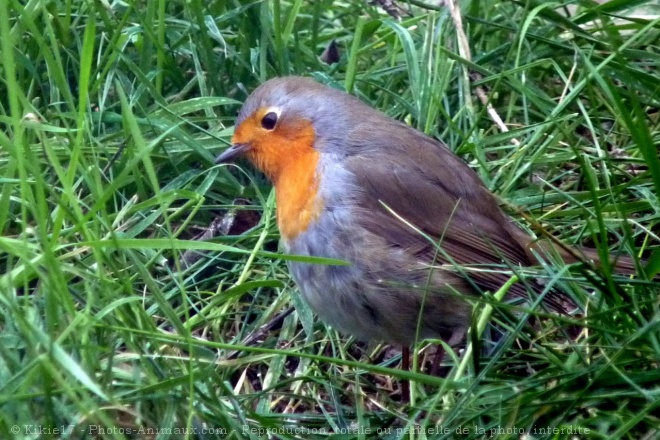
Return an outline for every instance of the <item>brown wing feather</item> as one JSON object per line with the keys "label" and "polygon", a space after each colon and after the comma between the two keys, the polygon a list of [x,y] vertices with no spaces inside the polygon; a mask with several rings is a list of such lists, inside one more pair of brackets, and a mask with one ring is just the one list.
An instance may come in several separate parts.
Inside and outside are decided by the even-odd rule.
{"label": "brown wing feather", "polygon": [[[402,135],[378,139],[392,148],[363,149],[367,153],[351,155],[346,162],[347,167],[357,178],[357,187],[363,189],[355,203],[362,208],[356,218],[361,226],[383,238],[393,246],[400,247],[422,260],[463,265],[492,265],[501,268],[503,264],[518,266],[529,266],[533,264],[525,243],[519,241],[524,236],[503,213],[496,200],[473,171],[462,161],[438,142],[406,127]],[[495,290],[510,278],[506,273],[474,271],[469,274],[470,280],[482,289]],[[402,221],[393,221],[393,212],[431,238],[435,244]],[[524,297],[526,290],[523,285],[514,285],[511,293]],[[550,298],[550,306],[559,307],[555,302]],[[438,253],[437,244],[446,254]]]}

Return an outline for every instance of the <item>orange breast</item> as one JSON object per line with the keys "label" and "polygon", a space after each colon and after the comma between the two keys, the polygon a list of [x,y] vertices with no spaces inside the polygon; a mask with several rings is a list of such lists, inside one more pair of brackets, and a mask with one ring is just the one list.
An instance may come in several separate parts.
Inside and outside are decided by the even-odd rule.
{"label": "orange breast", "polygon": [[319,153],[312,150],[305,154],[297,156],[294,160],[288,162],[282,172],[274,182],[277,201],[277,216],[278,224],[282,237],[286,240],[291,240],[309,227],[310,223],[318,217],[322,208],[322,202],[318,195],[319,182],[316,170],[319,158]]}
{"label": "orange breast", "polygon": [[285,240],[291,240],[307,229],[309,225],[320,213],[323,205],[318,195],[319,182],[316,169],[319,161],[319,153],[314,149],[315,133],[311,123],[307,120],[283,121],[274,131],[264,131],[260,126],[261,111],[237,128],[233,141],[238,143],[247,142],[252,146],[247,154],[249,159],[270,178],[276,189],[278,225],[282,236]]}

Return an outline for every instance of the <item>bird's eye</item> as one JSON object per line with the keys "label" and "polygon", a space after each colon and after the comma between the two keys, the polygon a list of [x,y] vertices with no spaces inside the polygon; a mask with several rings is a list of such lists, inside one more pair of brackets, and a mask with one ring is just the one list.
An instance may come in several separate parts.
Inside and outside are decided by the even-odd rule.
{"label": "bird's eye", "polygon": [[263,128],[267,130],[271,130],[274,129],[278,119],[278,114],[274,112],[268,112],[268,113],[264,115],[261,121],[261,124]]}

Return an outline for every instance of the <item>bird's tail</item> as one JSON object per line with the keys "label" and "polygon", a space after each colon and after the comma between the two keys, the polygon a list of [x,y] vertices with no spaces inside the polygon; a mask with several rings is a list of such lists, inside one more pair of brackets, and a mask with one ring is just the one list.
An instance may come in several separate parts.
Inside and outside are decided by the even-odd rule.
{"label": "bird's tail", "polygon": [[[619,254],[604,254],[593,248],[568,246],[560,242],[556,242],[547,240],[535,241],[529,245],[528,250],[535,254],[537,261],[539,255],[555,255],[568,264],[581,263],[588,267],[597,271],[606,268],[605,263],[615,273],[621,275],[637,275],[639,271],[644,265],[644,260],[636,260],[629,255]],[[607,257],[607,263],[604,262],[604,257]]]}

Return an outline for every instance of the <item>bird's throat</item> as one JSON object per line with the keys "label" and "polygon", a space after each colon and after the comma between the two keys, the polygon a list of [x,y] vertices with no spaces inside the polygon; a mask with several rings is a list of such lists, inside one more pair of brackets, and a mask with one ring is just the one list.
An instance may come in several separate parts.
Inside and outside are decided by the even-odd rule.
{"label": "bird's throat", "polygon": [[322,202],[318,193],[319,185],[317,173],[317,167],[319,159],[319,153],[311,149],[289,159],[277,175],[272,179],[276,190],[277,206],[277,217],[279,229],[283,239],[292,240],[307,229],[318,216],[322,209]]}

